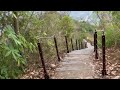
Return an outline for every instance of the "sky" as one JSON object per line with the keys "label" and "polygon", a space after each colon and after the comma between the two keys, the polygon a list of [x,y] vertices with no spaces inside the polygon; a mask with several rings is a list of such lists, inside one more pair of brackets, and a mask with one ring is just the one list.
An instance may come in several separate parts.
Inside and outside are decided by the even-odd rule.
{"label": "sky", "polygon": [[[95,16],[92,15],[93,11],[71,11],[70,16],[75,19],[80,21],[81,19],[85,21],[87,21],[92,24],[95,25],[93,24],[97,24],[98,26],[99,22],[99,18],[98,20],[97,16],[95,20]],[[94,18],[93,19],[93,17],[94,17]]]}
{"label": "sky", "polygon": [[70,16],[74,18],[75,19],[80,19],[80,18],[84,19],[90,16],[88,15],[91,15],[92,11],[71,11]]}

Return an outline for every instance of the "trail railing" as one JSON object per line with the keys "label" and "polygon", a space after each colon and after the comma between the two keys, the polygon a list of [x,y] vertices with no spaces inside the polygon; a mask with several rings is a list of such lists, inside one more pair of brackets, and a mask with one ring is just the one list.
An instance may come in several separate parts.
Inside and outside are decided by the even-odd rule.
{"label": "trail railing", "polygon": [[[80,39],[76,39],[68,38],[66,35],[64,39],[65,39],[65,40],[63,44],[61,45],[65,45],[66,49],[65,47],[66,51],[66,53],[69,53],[70,51],[83,49],[84,48],[86,48],[86,44],[83,44],[82,40],[81,42]],[[45,52],[43,55],[43,51],[45,51],[43,49],[44,45],[43,47],[40,40],[39,40],[38,44],[37,42],[39,53],[39,57],[40,55],[42,67],[44,71],[44,78],[46,79],[50,79],[50,77],[47,71],[47,70],[45,63],[45,59],[44,58],[45,54],[44,56]],[[61,61],[59,53],[60,53],[58,44],[59,44],[57,41],[57,40],[56,36],[51,36],[53,37],[40,37],[40,39],[42,39],[46,38],[47,39],[53,39],[54,43],[54,47],[56,50],[56,56],[58,60],[59,63]]]}
{"label": "trail railing", "polygon": [[102,45],[100,46],[102,46],[102,56],[98,53],[98,49],[101,49],[99,46],[98,48],[98,43],[101,44],[101,43],[99,42],[97,37],[98,35],[97,36],[97,31],[95,29],[94,38],[94,49],[95,55],[95,59],[102,58],[102,72],[101,70],[102,76],[103,76],[107,75],[106,68],[106,64],[105,51],[105,35],[103,30],[101,38],[102,39],[101,42],[102,40]]}

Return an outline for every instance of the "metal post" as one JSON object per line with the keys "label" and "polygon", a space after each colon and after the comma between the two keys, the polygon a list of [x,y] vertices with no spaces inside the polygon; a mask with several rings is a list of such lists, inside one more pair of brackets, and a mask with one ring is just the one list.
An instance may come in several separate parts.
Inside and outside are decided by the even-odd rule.
{"label": "metal post", "polygon": [[80,39],[79,42],[79,51],[81,49],[80,44]]}
{"label": "metal post", "polygon": [[95,53],[96,41],[96,33],[94,33],[94,51]]}
{"label": "metal post", "polygon": [[103,76],[107,75],[106,70],[106,65],[105,52],[105,36],[103,31],[102,40],[102,51],[103,63],[103,67],[102,74]]}
{"label": "metal post", "polygon": [[85,42],[85,48],[87,48],[87,42]]}
{"label": "metal post", "polygon": [[59,53],[57,43],[56,37],[54,35],[54,39],[56,51],[58,59],[59,62],[60,60]]}
{"label": "metal post", "polygon": [[95,59],[98,59],[98,56],[97,47],[98,49],[97,44],[97,32],[95,32]]}
{"label": "metal post", "polygon": [[68,44],[67,40],[67,36],[65,36],[66,45],[67,51],[68,54],[69,52]]}
{"label": "metal post", "polygon": [[83,49],[83,43],[81,41],[81,49]]}
{"label": "metal post", "polygon": [[76,50],[78,50],[77,39],[76,40]]}
{"label": "metal post", "polygon": [[71,37],[71,42],[72,50],[74,50],[72,38]]}
{"label": "metal post", "polygon": [[44,77],[45,79],[49,79],[49,76],[46,70],[46,69],[43,56],[42,48],[40,43],[36,43],[38,44],[39,54],[41,58],[42,65],[44,72]]}

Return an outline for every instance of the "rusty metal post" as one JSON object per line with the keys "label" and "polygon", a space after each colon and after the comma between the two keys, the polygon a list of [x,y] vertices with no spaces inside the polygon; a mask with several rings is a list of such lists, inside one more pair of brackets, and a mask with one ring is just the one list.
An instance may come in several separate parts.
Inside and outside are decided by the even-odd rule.
{"label": "rusty metal post", "polygon": [[68,54],[69,52],[68,44],[67,37],[68,36],[65,36],[66,45],[67,51]]}
{"label": "rusty metal post", "polygon": [[102,40],[102,51],[103,63],[103,67],[102,74],[103,76],[107,75],[106,70],[106,65],[105,52],[105,36],[103,31]]}
{"label": "rusty metal post", "polygon": [[74,50],[72,38],[71,37],[71,42],[72,50]]}
{"label": "rusty metal post", "polygon": [[95,53],[95,49],[96,45],[95,47],[96,43],[96,33],[94,33],[94,51]]}
{"label": "rusty metal post", "polygon": [[87,42],[85,42],[85,48],[87,48]]}
{"label": "rusty metal post", "polygon": [[41,58],[42,65],[44,72],[44,77],[45,79],[49,79],[49,76],[46,70],[45,64],[43,56],[42,48],[40,43],[36,43],[38,44],[39,54]]}
{"label": "rusty metal post", "polygon": [[77,46],[78,42],[77,44],[77,38],[76,40],[76,50],[78,50],[78,44]]}
{"label": "rusty metal post", "polygon": [[97,48],[98,50],[97,43],[97,32],[95,30],[95,59],[98,59],[98,53]]}
{"label": "rusty metal post", "polygon": [[83,49],[83,43],[81,41],[81,49]]}
{"label": "rusty metal post", "polygon": [[58,59],[59,62],[60,60],[59,53],[57,43],[56,37],[54,35],[54,39],[56,51]]}
{"label": "rusty metal post", "polygon": [[80,39],[78,40],[79,42],[79,51],[81,49],[80,44]]}

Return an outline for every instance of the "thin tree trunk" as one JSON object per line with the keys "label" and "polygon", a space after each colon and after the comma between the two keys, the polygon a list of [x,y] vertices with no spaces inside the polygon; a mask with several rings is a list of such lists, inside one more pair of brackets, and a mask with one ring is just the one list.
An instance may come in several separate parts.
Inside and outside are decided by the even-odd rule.
{"label": "thin tree trunk", "polygon": [[19,34],[19,27],[18,16],[18,12],[17,11],[13,11],[13,12],[16,17],[13,17],[13,22],[14,30],[17,35]]}

